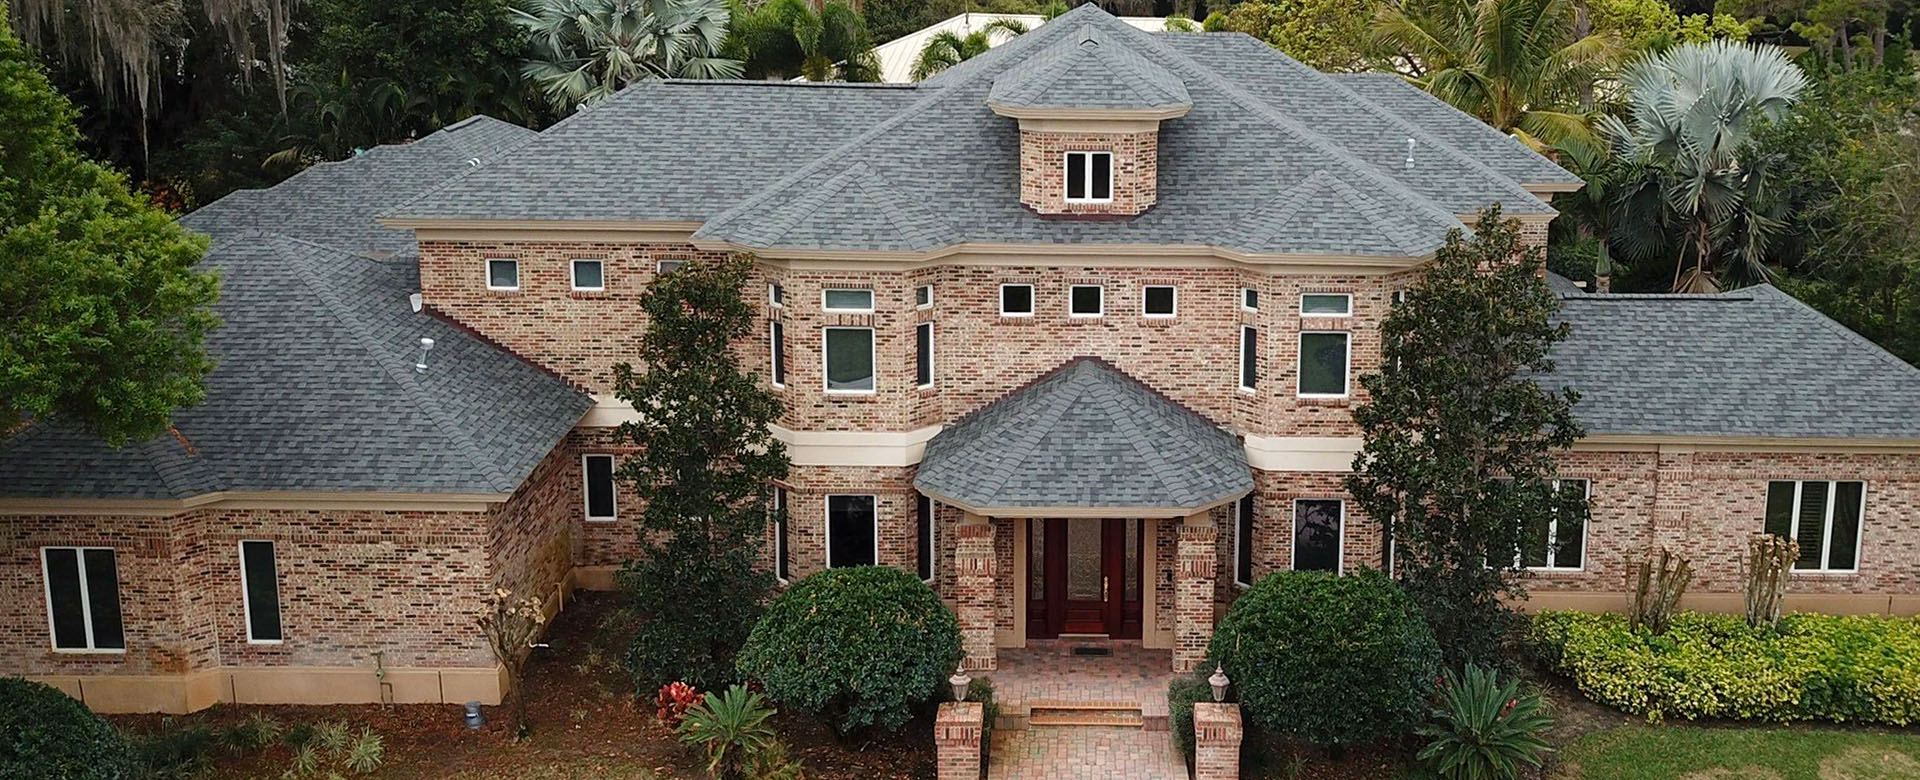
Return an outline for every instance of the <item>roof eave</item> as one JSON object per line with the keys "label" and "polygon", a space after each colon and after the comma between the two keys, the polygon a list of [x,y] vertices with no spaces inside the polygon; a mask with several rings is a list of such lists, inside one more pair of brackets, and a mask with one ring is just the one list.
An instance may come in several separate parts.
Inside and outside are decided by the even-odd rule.
{"label": "roof eave", "polygon": [[1131,108],[1113,108],[1012,105],[989,101],[988,106],[998,115],[1021,120],[1070,120],[1074,121],[1157,122],[1185,117],[1192,107],[1191,103]]}
{"label": "roof eave", "polygon": [[1119,517],[1153,519],[1182,518],[1210,511],[1215,508],[1228,505],[1246,495],[1250,490],[1231,494],[1213,501],[1190,506],[1056,506],[994,505],[978,504],[943,493],[925,486],[917,486],[919,490],[937,502],[958,508],[967,513],[988,517],[1105,518]]}

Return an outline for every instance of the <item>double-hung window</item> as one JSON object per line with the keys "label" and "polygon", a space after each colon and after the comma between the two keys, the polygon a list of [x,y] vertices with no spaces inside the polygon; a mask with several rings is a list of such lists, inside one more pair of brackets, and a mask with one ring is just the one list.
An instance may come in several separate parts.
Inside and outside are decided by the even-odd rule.
{"label": "double-hung window", "polygon": [[1292,568],[1297,571],[1321,571],[1339,573],[1342,568],[1344,521],[1344,501],[1337,499],[1297,499],[1294,504],[1295,513],[1292,552]]}
{"label": "double-hung window", "polygon": [[916,511],[916,522],[917,552],[916,559],[918,576],[924,581],[931,582],[935,575],[936,549],[936,537],[934,504],[931,498],[923,494],[917,496]]}
{"label": "double-hung window", "polygon": [[[1577,571],[1583,568],[1587,523],[1565,515],[1556,508],[1549,522],[1541,528],[1521,551],[1521,565],[1527,569]],[[1583,503],[1590,495],[1590,482],[1585,479],[1560,479],[1553,482],[1556,498],[1569,498],[1576,494]]]}
{"label": "double-hung window", "polygon": [[585,516],[586,521],[614,521],[617,517],[614,458],[612,454],[588,453],[582,455],[583,485]]}
{"label": "double-hung window", "polygon": [[827,565],[831,568],[868,565],[876,565],[878,556],[877,504],[875,496],[868,494],[842,495],[826,495],[826,531]]}
{"label": "double-hung window", "polygon": [[1258,373],[1257,329],[1252,326],[1242,326],[1239,350],[1239,388],[1244,391],[1253,391],[1257,389]]}
{"label": "double-hung window", "polygon": [[1067,151],[1065,155],[1065,200],[1069,203],[1102,203],[1112,201],[1112,153],[1103,151]]}
{"label": "double-hung window", "polygon": [[275,544],[267,540],[246,540],[239,543],[243,603],[246,616],[249,644],[279,644],[283,639]]}
{"label": "double-hung window", "polygon": [[875,349],[873,328],[860,327],[829,327],[823,329],[824,375],[825,391],[830,394],[869,394],[875,392]]}
{"label": "double-hung window", "polygon": [[1765,520],[1766,532],[1793,540],[1799,545],[1799,557],[1794,565],[1795,570],[1846,572],[1857,571],[1863,516],[1865,483],[1860,481],[1771,481],[1768,490]]}
{"label": "double-hung window", "polygon": [[916,325],[916,386],[921,389],[931,388],[934,384],[934,322],[926,322]]}
{"label": "double-hung window", "polygon": [[125,646],[118,592],[117,566],[114,549],[90,547],[42,547],[43,573],[53,649],[63,652],[124,652]]}
{"label": "double-hung window", "polygon": [[1250,493],[1234,503],[1234,580],[1237,585],[1250,586],[1253,580],[1254,523],[1255,501],[1254,496]]}
{"label": "double-hung window", "polygon": [[1349,394],[1349,333],[1342,331],[1303,331],[1299,338],[1299,363],[1297,395],[1301,397],[1340,398]]}

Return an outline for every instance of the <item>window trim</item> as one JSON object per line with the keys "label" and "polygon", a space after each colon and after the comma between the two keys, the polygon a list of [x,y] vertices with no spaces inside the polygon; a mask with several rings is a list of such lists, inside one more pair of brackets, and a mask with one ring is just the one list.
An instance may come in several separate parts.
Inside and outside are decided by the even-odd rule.
{"label": "window trim", "polygon": [[[1299,301],[1299,315],[1303,317],[1328,318],[1352,318],[1354,309],[1354,297],[1352,293],[1332,292],[1302,292]],[[1340,297],[1346,300],[1346,311],[1342,313],[1310,312],[1306,311],[1306,299],[1311,296]]]}
{"label": "window trim", "polygon": [[[915,286],[915,310],[922,310],[931,309],[934,304],[934,285],[931,283]],[[919,294],[923,289],[926,293],[926,302],[922,303],[919,300]]]}
{"label": "window trim", "polygon": [[[1076,149],[1062,151],[1062,198],[1065,203],[1076,204],[1103,204],[1113,202],[1114,178],[1114,155],[1112,150],[1084,149]],[[1083,183],[1086,196],[1078,198],[1070,196],[1070,159],[1075,155],[1086,155],[1087,161],[1083,168]],[[1093,162],[1095,157],[1104,157],[1106,161],[1108,190],[1105,198],[1093,197],[1094,183],[1095,179]]]}
{"label": "window trim", "polygon": [[874,528],[873,537],[873,565],[880,565],[880,515],[877,494],[871,493],[829,493],[823,495],[823,537],[824,541],[823,554],[823,568],[827,569],[852,567],[834,567],[832,561],[833,556],[831,500],[836,497],[867,497],[872,499],[873,510],[871,520]]}
{"label": "window trim", "polygon": [[[840,314],[872,314],[876,312],[875,303],[876,296],[871,288],[844,287],[822,287],[821,292],[821,310],[824,312]],[[864,292],[867,296],[867,306],[860,308],[851,308],[835,307],[828,304],[828,293],[837,292]]]}
{"label": "window trim", "polygon": [[[1549,522],[1545,560],[1548,562],[1541,566],[1524,566],[1524,549],[1516,558],[1516,563],[1520,569],[1531,572],[1584,572],[1590,538],[1591,520],[1591,512],[1588,521],[1581,526],[1581,565],[1577,567],[1567,567],[1555,565],[1555,559],[1557,546],[1558,514]],[[1585,499],[1590,502],[1592,494],[1592,479],[1584,477],[1553,478],[1552,483],[1556,493],[1564,481],[1579,480],[1585,484]]]}
{"label": "window trim", "polygon": [[[1069,318],[1088,319],[1102,318],[1105,314],[1104,285],[1095,283],[1069,284],[1068,307],[1068,314]],[[1097,311],[1090,313],[1075,312],[1074,292],[1084,288],[1092,288],[1096,293],[1097,301],[1099,305]]]}
{"label": "window trim", "polygon": [[786,488],[777,485],[773,487],[773,510],[776,514],[773,519],[774,542],[773,546],[775,558],[773,572],[777,582],[783,585],[791,583],[791,571],[788,562],[788,545],[787,532],[790,527],[790,520],[786,512],[789,500]]}
{"label": "window trim", "polygon": [[[682,259],[658,259],[655,264],[655,271],[656,275],[666,274],[684,267],[690,261]],[[668,263],[673,264],[673,268],[665,268]]]}
{"label": "window trim", "polygon": [[[280,590],[278,582],[277,545],[272,539],[243,539],[236,542],[237,559],[239,563],[241,590],[243,602],[243,623],[246,629],[248,645],[280,645],[285,643],[284,599],[280,599]],[[248,579],[245,546],[249,543],[263,543],[269,545],[273,559],[276,578],[274,589],[276,600],[275,609],[280,619],[281,639],[256,639],[253,634],[253,622],[251,608],[251,597]]]}
{"label": "window trim", "polygon": [[[606,290],[605,281],[605,260],[598,258],[572,258],[569,263],[571,290],[578,292],[602,292]],[[585,287],[580,285],[578,277],[578,269],[580,263],[593,263],[599,266],[601,270],[601,284],[597,286]]]}
{"label": "window trim", "polygon": [[1295,497],[1293,501],[1293,514],[1290,521],[1289,571],[1301,571],[1298,567],[1298,552],[1299,536],[1297,532],[1300,504],[1307,501],[1316,501],[1321,502],[1330,501],[1339,503],[1340,510],[1336,548],[1336,568],[1333,573],[1337,576],[1344,576],[1344,562],[1347,504],[1345,498],[1317,497]]}
{"label": "window trim", "polygon": [[[822,387],[824,394],[852,396],[877,394],[878,384],[877,345],[877,334],[874,327],[866,326],[827,326],[821,328],[821,367]],[[869,351],[870,381],[873,386],[866,389],[835,389],[830,386],[828,344],[828,335],[835,330],[866,331],[869,335]]]}
{"label": "window trim", "polygon": [[[483,276],[487,290],[494,291],[515,292],[521,290],[518,262],[518,258],[493,257],[483,259]],[[510,286],[496,286],[493,282],[492,268],[494,263],[506,263],[511,264],[514,270],[513,274],[514,284]]]}
{"label": "window trim", "polygon": [[1260,309],[1258,303],[1259,289],[1252,287],[1242,287],[1240,290],[1240,307],[1242,311],[1251,312],[1256,312]]}
{"label": "window trim", "polygon": [[[1810,482],[1828,484],[1823,521],[1819,568],[1800,568],[1796,565],[1789,569],[1789,574],[1833,575],[1855,575],[1860,573],[1868,500],[1867,481],[1858,479],[1794,479],[1790,480],[1769,480],[1769,485],[1773,482],[1790,482],[1794,483],[1793,513],[1790,517],[1788,538],[1798,544],[1799,523],[1798,519],[1804,485]],[[1854,563],[1853,568],[1837,569],[1830,567],[1832,547],[1833,522],[1839,483],[1860,482],[1861,490],[1859,515],[1855,532]],[[1763,512],[1763,534],[1765,521]]]}
{"label": "window trim", "polygon": [[[916,564],[924,561],[929,576],[920,579],[923,583],[933,584],[938,578],[938,529],[937,506],[930,496],[923,493],[916,493],[915,518],[916,542],[920,525],[923,521],[927,528],[927,543],[923,549],[916,549]],[[924,519],[918,514],[923,503],[926,508]]]}
{"label": "window trim", "polygon": [[[582,508],[584,521],[595,523],[618,521],[619,516],[617,491],[617,479],[612,476],[618,464],[613,463],[614,456],[610,453],[585,452],[581,454],[582,486]],[[614,488],[612,492],[613,514],[601,516],[592,515],[590,474],[588,468],[588,460],[597,458],[604,458],[609,461],[609,473],[614,482]]]}
{"label": "window trim", "polygon": [[[1258,328],[1252,325],[1243,324],[1240,329],[1240,337],[1236,347],[1238,367],[1236,377],[1237,389],[1246,393],[1258,393]],[[1248,365],[1249,347],[1248,341],[1251,336],[1253,341],[1254,375],[1252,385],[1247,384],[1249,364]]]}
{"label": "window trim", "polygon": [[[999,294],[998,303],[1000,316],[1004,318],[1029,318],[1034,316],[1037,308],[1037,291],[1035,285],[1031,283],[1013,282],[1004,282],[999,284]],[[1026,287],[1029,292],[1029,309],[1025,312],[1009,312],[1006,308],[1006,290],[1010,287]]]}
{"label": "window trim", "polygon": [[778,282],[769,282],[767,286],[769,305],[774,308],[785,308],[783,287]]}
{"label": "window trim", "polygon": [[[935,322],[930,321],[918,323],[915,327],[916,342],[915,347],[915,353],[916,389],[930,389],[935,387],[937,374],[935,361],[936,345]],[[924,329],[926,336],[927,347],[925,368],[926,380],[923,384],[919,382],[919,346],[918,342],[920,333]]]}
{"label": "window trim", "polygon": [[[112,547],[69,545],[49,545],[39,547],[42,568],[43,598],[47,620],[49,646],[53,652],[61,654],[86,655],[126,655],[125,610],[121,609],[122,639],[123,648],[98,648],[94,646],[95,638],[92,621],[92,605],[88,587],[89,579],[86,572],[85,552],[92,550],[106,550],[113,554],[116,578],[115,600],[119,601],[118,585],[119,581],[117,550]],[[51,550],[73,550],[79,579],[83,622],[83,634],[88,646],[84,648],[59,648],[54,626],[55,622],[52,599],[50,569],[47,552]]]}
{"label": "window trim", "polygon": [[[1179,305],[1178,301],[1179,295],[1177,285],[1164,284],[1148,284],[1141,287],[1141,313],[1143,318],[1158,319],[1172,319],[1178,316]],[[1153,313],[1147,311],[1147,290],[1163,288],[1171,291],[1172,301],[1172,309],[1167,313]]]}
{"label": "window trim", "polygon": [[785,389],[785,366],[784,323],[777,319],[769,321],[768,333],[770,370],[769,381],[772,388]]}
{"label": "window trim", "polygon": [[[1254,493],[1250,492],[1232,502],[1233,534],[1234,541],[1233,550],[1233,559],[1230,567],[1232,571],[1231,577],[1235,586],[1242,589],[1251,587],[1253,580],[1253,563],[1250,550],[1242,550],[1243,523],[1247,530],[1246,537],[1251,541],[1252,534],[1251,519],[1242,509],[1243,505],[1250,506],[1254,503]],[[1247,580],[1241,580],[1239,563],[1243,554],[1248,554]]]}
{"label": "window trim", "polygon": [[1345,349],[1343,380],[1342,391],[1334,394],[1305,392],[1302,387],[1303,373],[1296,364],[1296,398],[1343,399],[1351,397],[1352,381],[1352,332],[1344,330],[1301,330],[1296,343],[1296,360],[1304,360],[1304,338],[1309,335],[1330,334],[1342,336]]}

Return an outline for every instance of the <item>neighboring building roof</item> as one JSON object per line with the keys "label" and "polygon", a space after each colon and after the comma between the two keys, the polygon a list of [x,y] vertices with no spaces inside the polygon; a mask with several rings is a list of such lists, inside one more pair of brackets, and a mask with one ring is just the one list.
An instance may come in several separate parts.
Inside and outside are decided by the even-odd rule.
{"label": "neighboring building roof", "polygon": [[1190,109],[1192,100],[1183,82],[1126,46],[1111,41],[1091,24],[1086,24],[1073,34],[1061,38],[995,77],[986,100],[997,108],[1043,109]]}
{"label": "neighboring building roof", "polygon": [[1097,358],[1080,356],[1027,385],[949,425],[928,442],[914,485],[939,500],[969,508],[1072,508],[1179,511],[1207,507],[1244,495],[1254,487],[1244,449],[1237,437]]}
{"label": "neighboring building roof", "polygon": [[1588,294],[1556,285],[1563,304],[1558,319],[1571,325],[1571,336],[1552,351],[1558,380],[1582,394],[1574,412],[1591,434],[1779,438],[1920,439],[1920,371],[1769,284],[1712,295]]}
{"label": "neighboring building roof", "polygon": [[[213,237],[203,267],[221,275],[221,295],[213,310],[223,320],[206,341],[216,365],[207,379],[207,400],[174,415],[177,432],[114,450],[89,434],[41,422],[0,443],[0,497],[184,498],[216,491],[289,491],[495,494],[514,491],[593,403],[589,397],[561,380],[437,318],[412,311],[408,295],[420,290],[411,234],[374,225],[372,214],[461,170],[531,132],[481,116],[405,145],[382,147],[344,161],[318,165],[268,190],[237,192],[182,219],[186,225]],[[424,372],[415,371],[422,336],[436,340]]]}
{"label": "neighboring building roof", "polygon": [[[388,214],[413,219],[700,221],[696,237],[755,249],[917,251],[953,244],[1183,244],[1257,253],[1397,257],[1417,256],[1436,248],[1461,216],[1500,201],[1509,214],[1552,214],[1552,209],[1498,169],[1256,40],[1240,34],[1144,33],[1088,4],[912,88],[775,82],[643,82],[562,123],[490,163]],[[1045,219],[1020,204],[1019,122],[993,113],[986,103],[996,81],[1087,30],[1185,88],[1194,107],[1186,116],[1160,125],[1157,206],[1124,221]],[[910,203],[939,219],[872,213],[817,195],[822,189],[850,186],[846,173],[861,165],[859,196],[867,203]],[[1482,145],[1511,170],[1559,170],[1522,145]],[[903,234],[893,222],[902,217],[915,225]]]}
{"label": "neighboring building roof", "polygon": [[[875,54],[880,66],[882,82],[905,83],[914,81],[913,70],[925,45],[934,37],[943,32],[950,32],[963,37],[999,20],[1016,21],[1030,30],[1041,26],[1047,19],[1037,14],[963,13],[875,47]],[[1122,21],[1139,29],[1156,32],[1165,29],[1165,19],[1156,17],[1121,17]],[[992,44],[998,45],[1014,37],[1009,33],[997,31],[988,38]]]}

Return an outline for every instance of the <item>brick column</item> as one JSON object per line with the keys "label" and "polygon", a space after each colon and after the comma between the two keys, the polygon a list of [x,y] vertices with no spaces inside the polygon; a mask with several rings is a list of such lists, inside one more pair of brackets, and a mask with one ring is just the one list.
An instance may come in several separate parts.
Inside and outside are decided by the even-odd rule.
{"label": "brick column", "polygon": [[1186,518],[1179,530],[1176,573],[1174,587],[1174,627],[1173,670],[1181,674],[1193,670],[1206,656],[1213,629],[1215,576],[1217,563],[1216,538],[1217,530],[1209,515],[1203,512]]}
{"label": "brick column", "polygon": [[982,744],[984,717],[983,703],[978,702],[946,702],[939,706],[935,726],[937,780],[979,780],[983,773],[983,748]]}
{"label": "brick column", "polygon": [[963,667],[971,672],[990,671],[996,668],[995,633],[996,564],[994,545],[994,530],[989,519],[983,516],[967,513],[957,531],[957,540],[954,558],[957,571],[955,594],[956,613],[962,632]]}
{"label": "brick column", "polygon": [[1193,780],[1238,780],[1240,752],[1243,730],[1240,710],[1236,703],[1199,702],[1194,705],[1195,750]]}

